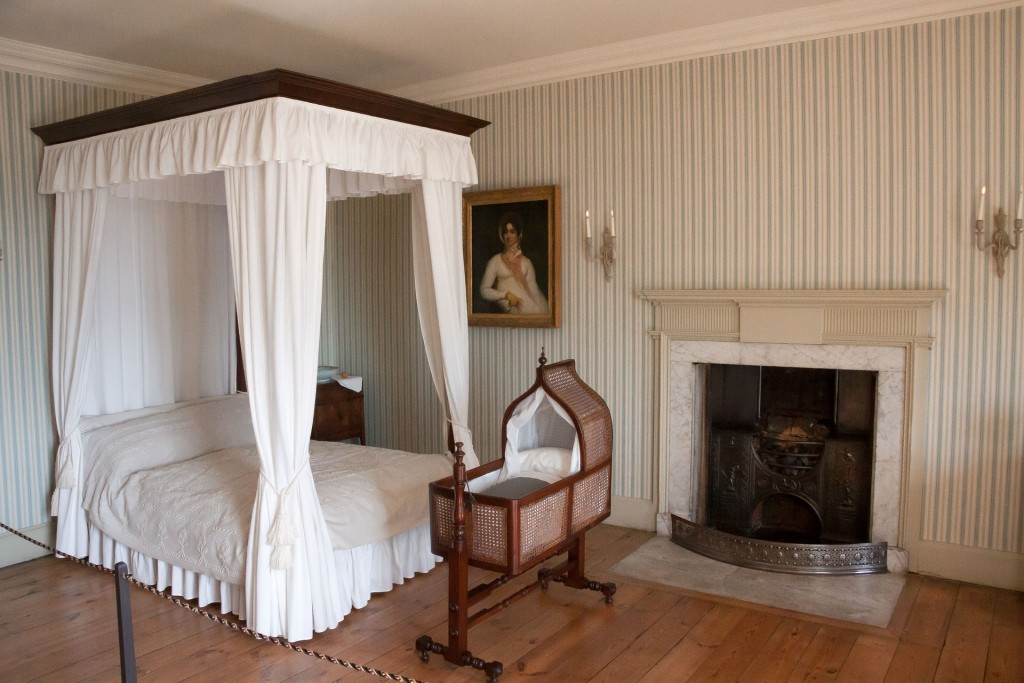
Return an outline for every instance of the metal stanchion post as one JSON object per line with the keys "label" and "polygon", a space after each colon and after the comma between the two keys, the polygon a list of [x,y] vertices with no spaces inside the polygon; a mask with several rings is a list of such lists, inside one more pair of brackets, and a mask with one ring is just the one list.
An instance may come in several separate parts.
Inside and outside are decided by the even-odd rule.
{"label": "metal stanchion post", "polygon": [[124,562],[120,562],[115,565],[116,595],[120,655],[121,677],[122,683],[136,683],[137,679],[136,664],[129,589],[130,585],[127,579],[127,567]]}

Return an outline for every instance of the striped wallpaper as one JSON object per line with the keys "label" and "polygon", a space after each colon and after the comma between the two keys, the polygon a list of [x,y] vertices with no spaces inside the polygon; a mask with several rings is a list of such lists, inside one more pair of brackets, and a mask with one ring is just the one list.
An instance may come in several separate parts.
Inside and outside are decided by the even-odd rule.
{"label": "striped wallpaper", "polygon": [[42,524],[49,518],[49,499],[53,484],[52,463],[55,436],[49,378],[50,302],[53,217],[53,199],[36,193],[43,144],[30,132],[30,127],[129,103],[142,98],[126,93],[0,70],[0,246],[3,258],[0,262],[0,520],[20,529]]}
{"label": "striped wallpaper", "polygon": [[[654,490],[654,358],[651,309],[634,294],[640,288],[946,288],[950,292],[938,310],[928,431],[923,539],[1021,553],[1024,548],[1024,345],[1024,255],[1012,254],[1002,281],[992,273],[992,260],[972,247],[971,227],[980,185],[988,184],[991,201],[1011,209],[1024,176],[1022,9],[1003,11],[717,56],[552,84],[451,103],[450,108],[494,122],[473,137],[483,190],[559,183],[562,189],[563,325],[559,330],[471,328],[471,425],[482,453],[496,455],[503,409],[530,384],[540,345],[547,346],[549,358],[575,357],[582,376],[608,399],[615,425],[615,495],[651,500]],[[374,262],[375,279],[405,283],[389,304],[412,309],[414,300],[405,270],[403,233],[386,230],[396,240],[371,253],[363,248],[366,227],[352,233],[350,251]],[[615,209],[620,238],[613,279],[606,284],[600,265],[585,261],[581,242],[585,209],[600,217]],[[398,421],[373,426],[375,436],[387,440],[412,429],[434,438],[435,414],[411,402]],[[382,363],[408,369],[410,380],[380,391],[424,395],[424,356],[403,351]],[[366,348],[394,335],[399,314],[389,310],[380,335],[361,332]],[[339,225],[337,251],[350,249]],[[371,225],[377,216],[350,218]]]}
{"label": "striped wallpaper", "polygon": [[444,445],[443,416],[429,370],[419,329],[412,273],[412,250],[409,242],[410,196],[396,195],[333,202],[329,205],[320,361],[363,377],[367,443],[416,452],[442,452]]}
{"label": "striped wallpaper", "polygon": [[[993,275],[991,258],[973,249],[970,232],[979,185],[988,184],[992,203],[1011,208],[1024,173],[1022,8],[723,55],[528,88],[449,104],[454,109],[494,122],[473,137],[483,189],[555,184],[562,185],[563,325],[559,330],[471,328],[471,426],[482,454],[496,456],[503,408],[532,382],[534,363],[542,344],[551,358],[575,357],[582,376],[609,400],[615,426],[615,495],[650,500],[654,493],[654,345],[647,335],[654,314],[635,294],[637,288],[859,287],[949,289],[939,307],[931,380],[922,539],[1024,553],[1024,355],[1015,344],[1024,339],[1024,255],[1011,254],[1003,280]],[[0,514],[20,527],[44,522],[53,448],[46,365],[50,229],[48,204],[33,193],[40,147],[26,127],[129,101],[131,96],[39,78],[0,73],[3,78],[2,239],[0,330]],[[369,442],[412,450],[434,450],[441,445],[440,415],[418,333],[407,235],[408,197],[382,197],[336,204],[330,209],[322,359],[365,377]],[[585,261],[581,241],[585,208],[600,217],[615,209],[620,249],[611,282],[605,282],[600,265]]]}

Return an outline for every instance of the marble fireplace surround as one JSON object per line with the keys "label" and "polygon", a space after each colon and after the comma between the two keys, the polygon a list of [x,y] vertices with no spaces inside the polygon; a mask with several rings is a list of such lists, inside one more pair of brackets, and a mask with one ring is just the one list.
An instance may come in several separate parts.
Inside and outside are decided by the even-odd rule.
{"label": "marble fireplace surround", "polygon": [[869,370],[877,372],[876,413],[870,541],[889,543],[889,570],[904,572],[917,535],[905,533],[919,523],[920,477],[912,449],[922,442],[930,356],[933,304],[944,296],[945,290],[641,290],[638,295],[655,305],[655,326],[651,334],[658,343],[656,470],[658,474],[657,527],[659,535],[671,535],[671,513],[696,523],[702,522],[704,452],[702,363]]}

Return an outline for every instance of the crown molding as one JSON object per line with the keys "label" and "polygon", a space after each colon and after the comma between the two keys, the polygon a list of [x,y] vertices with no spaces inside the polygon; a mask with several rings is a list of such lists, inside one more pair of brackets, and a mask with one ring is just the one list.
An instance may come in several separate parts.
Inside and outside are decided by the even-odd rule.
{"label": "crown molding", "polygon": [[471,72],[394,89],[391,94],[431,104],[455,101],[504,91],[690,59],[929,21],[1020,6],[1020,0],[1001,1],[983,0],[843,0],[830,4],[729,22],[595,47]]}
{"label": "crown molding", "polygon": [[[515,89],[708,56],[941,19],[1020,6],[1020,0],[842,0],[835,3],[610,44],[466,73],[389,90],[390,94],[430,104],[438,104]],[[212,80],[68,52],[0,37],[0,69],[8,70],[155,96],[209,84]]]}
{"label": "crown molding", "polygon": [[0,37],[0,69],[65,80],[152,96],[162,95],[210,83],[210,80],[64,51]]}

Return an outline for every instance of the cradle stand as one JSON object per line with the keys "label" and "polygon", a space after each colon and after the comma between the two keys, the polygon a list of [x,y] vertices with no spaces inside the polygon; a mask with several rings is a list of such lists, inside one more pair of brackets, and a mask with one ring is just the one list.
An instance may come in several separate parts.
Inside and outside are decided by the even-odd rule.
{"label": "cradle stand", "polygon": [[[573,360],[548,365],[542,354],[534,386],[506,409],[501,442],[508,443],[509,424],[519,406],[541,390],[558,409],[545,417],[558,413],[580,446],[580,469],[552,483],[511,493],[497,493],[497,488],[470,494],[466,485],[490,474],[492,479],[505,463],[505,457],[467,472],[461,443],[456,444],[453,476],[430,484],[432,553],[447,558],[449,567],[447,645],[423,634],[415,643],[422,661],[429,661],[430,653],[442,654],[449,663],[483,670],[491,683],[496,683],[503,670],[503,663],[475,658],[468,648],[468,631],[539,588],[546,589],[552,581],[574,588],[601,592],[609,605],[616,590],[615,584],[592,581],[585,576],[585,533],[610,515],[611,445],[612,439],[610,413],[602,398],[577,377]],[[567,559],[556,566],[539,569],[536,580],[491,606],[470,614],[470,609],[513,578],[551,558],[565,553]],[[469,587],[470,565],[502,574],[492,581]]]}

